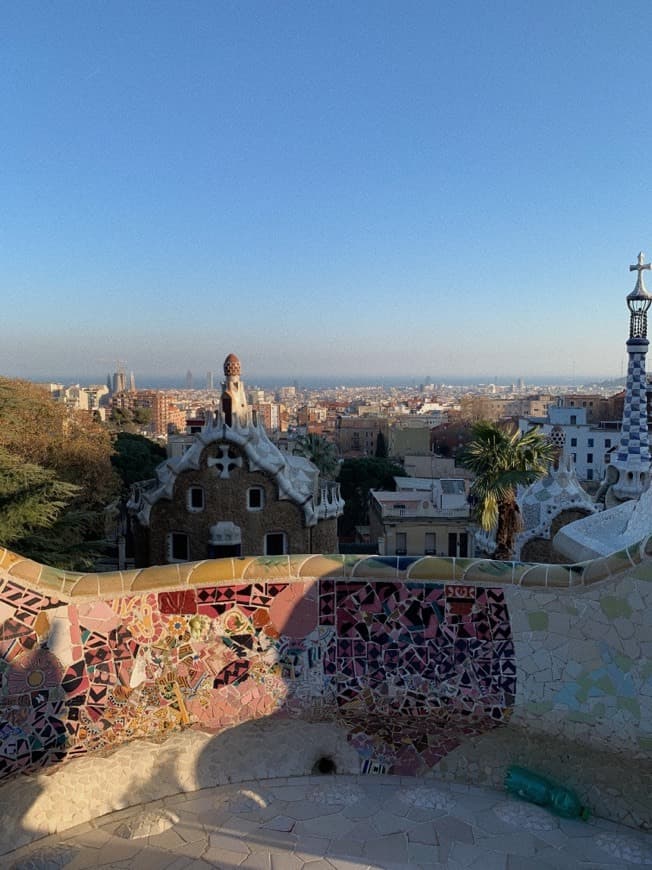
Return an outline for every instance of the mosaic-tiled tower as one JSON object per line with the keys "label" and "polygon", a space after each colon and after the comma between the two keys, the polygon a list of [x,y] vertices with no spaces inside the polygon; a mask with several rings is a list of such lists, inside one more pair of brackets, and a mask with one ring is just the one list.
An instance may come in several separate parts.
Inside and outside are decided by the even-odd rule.
{"label": "mosaic-tiled tower", "polygon": [[627,347],[629,358],[625,400],[620,441],[616,455],[611,464],[618,474],[611,488],[614,496],[620,500],[638,498],[648,486],[651,461],[648,438],[646,356],[649,343],[647,337],[647,312],[652,302],[652,296],[647,292],[643,278],[643,271],[651,269],[651,264],[644,264],[644,253],[639,253],[637,265],[630,266],[630,271],[638,271],[635,289],[627,296],[627,303],[630,313],[630,331]]}

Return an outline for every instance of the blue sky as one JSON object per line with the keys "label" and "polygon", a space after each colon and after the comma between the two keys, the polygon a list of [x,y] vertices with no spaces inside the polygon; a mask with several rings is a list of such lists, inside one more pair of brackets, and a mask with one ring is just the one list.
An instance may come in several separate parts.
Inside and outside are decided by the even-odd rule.
{"label": "blue sky", "polygon": [[4,304],[0,372],[17,376],[103,376],[121,359],[140,376],[218,370],[230,350],[242,357],[245,376],[384,375],[447,376],[621,375],[628,324],[624,298],[635,283],[627,268],[641,248],[652,255],[650,175],[652,5],[648,2],[352,2],[28,2],[4,4],[0,19],[0,288]]}

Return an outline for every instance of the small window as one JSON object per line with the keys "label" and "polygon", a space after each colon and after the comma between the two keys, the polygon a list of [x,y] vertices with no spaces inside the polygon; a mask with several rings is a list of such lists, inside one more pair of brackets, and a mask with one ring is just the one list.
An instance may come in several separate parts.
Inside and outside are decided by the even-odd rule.
{"label": "small window", "polygon": [[204,496],[204,490],[200,487],[189,487],[187,495],[187,506],[189,511],[194,512],[198,512],[204,510],[205,505]]}
{"label": "small window", "polygon": [[577,446],[577,438],[571,438],[570,444],[572,448]]}
{"label": "small window", "polygon": [[593,470],[591,469],[587,469],[587,480],[593,480]]}
{"label": "small window", "polygon": [[442,479],[441,484],[442,492],[445,494],[464,494],[465,490],[463,480],[455,479]]}
{"label": "small window", "polygon": [[424,551],[426,555],[436,555],[436,533],[425,533],[425,544]]}
{"label": "small window", "polygon": [[611,439],[605,439],[605,448],[610,448],[611,446]]}
{"label": "small window", "polygon": [[406,505],[404,504],[395,504],[394,503],[393,508],[397,512],[399,516],[404,516],[406,512]]}
{"label": "small window", "polygon": [[264,491],[262,487],[252,487],[248,489],[247,496],[247,506],[249,510],[255,511],[262,510],[264,506]]}
{"label": "small window", "polygon": [[577,416],[575,415],[571,415],[570,418],[570,424],[572,425],[576,425],[577,423]]}
{"label": "small window", "polygon": [[287,553],[286,536],[284,532],[274,532],[265,535],[265,555],[283,555]]}
{"label": "small window", "polygon": [[407,537],[406,533],[396,533],[396,555],[407,555]]}
{"label": "small window", "polygon": [[168,534],[167,540],[168,558],[168,562],[173,562],[188,561],[189,557],[189,542],[188,535],[184,533],[173,532]]}
{"label": "small window", "polygon": [[586,445],[590,448],[593,448],[594,446],[594,440],[593,438],[589,438],[588,441],[588,445]]}
{"label": "small window", "polygon": [[466,557],[468,554],[468,534],[464,532],[458,534],[454,532],[448,534],[448,555],[454,557]]}
{"label": "small window", "polygon": [[587,453],[587,460],[586,458],[587,464],[592,464],[593,462],[593,453]]}

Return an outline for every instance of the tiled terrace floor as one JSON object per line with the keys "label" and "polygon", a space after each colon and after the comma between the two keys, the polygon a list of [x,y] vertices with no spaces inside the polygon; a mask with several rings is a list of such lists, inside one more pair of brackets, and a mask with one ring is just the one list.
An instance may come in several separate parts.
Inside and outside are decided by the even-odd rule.
{"label": "tiled terrace floor", "polygon": [[3,868],[14,870],[81,870],[95,867],[175,870],[237,867],[267,870],[361,870],[365,868],[448,868],[454,870],[570,870],[576,868],[611,870],[652,865],[652,836],[596,818],[586,822],[562,820],[535,806],[511,798],[496,790],[398,777],[344,776],[317,776],[249,782],[182,794],[108,815],[37,842],[1,859]]}

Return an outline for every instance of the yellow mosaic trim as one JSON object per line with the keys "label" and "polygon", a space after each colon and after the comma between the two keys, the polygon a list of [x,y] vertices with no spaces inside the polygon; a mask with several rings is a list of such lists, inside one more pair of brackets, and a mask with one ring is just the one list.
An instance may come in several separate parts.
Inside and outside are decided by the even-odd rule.
{"label": "yellow mosaic trim", "polygon": [[228,558],[153,566],[148,568],[100,573],[77,573],[53,568],[25,558],[6,549],[0,549],[0,587],[9,577],[61,599],[100,598],[209,585],[229,585],[234,583],[258,581],[271,582],[327,578],[351,578],[381,581],[386,580],[419,581],[476,585],[518,585],[526,587],[559,589],[586,586],[617,576],[638,566],[635,576],[652,581],[652,535],[639,543],[605,557],[573,565],[555,565],[481,559],[426,556],[410,561],[405,558],[356,555],[329,554]]}

